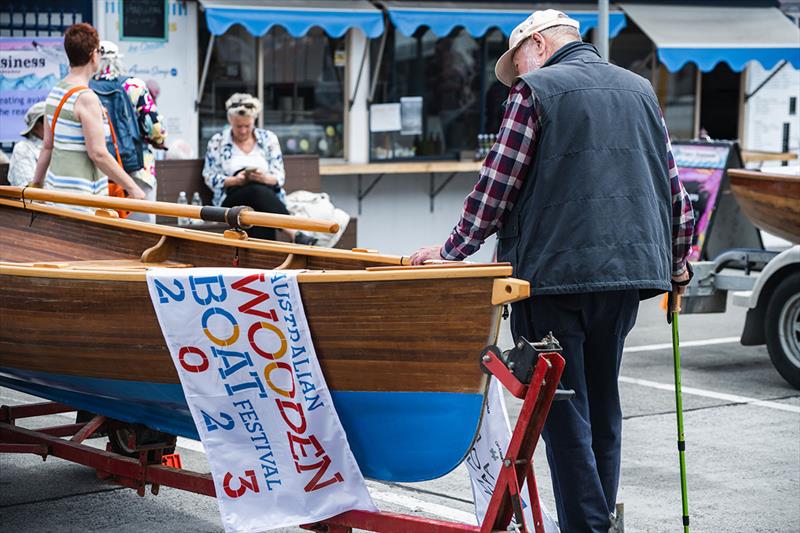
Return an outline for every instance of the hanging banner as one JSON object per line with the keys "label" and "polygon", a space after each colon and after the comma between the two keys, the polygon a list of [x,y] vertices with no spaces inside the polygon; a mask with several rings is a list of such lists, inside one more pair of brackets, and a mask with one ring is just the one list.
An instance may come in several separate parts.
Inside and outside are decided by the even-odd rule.
{"label": "hanging banner", "polygon": [[303,308],[295,272],[221,268],[168,269],[149,269],[147,279],[150,295],[185,396],[209,460],[225,532],[250,533],[316,522],[352,509],[376,511],[348,443],[317,360]]}
{"label": "hanging banner", "polygon": [[49,92],[68,71],[68,60],[63,49],[63,39],[59,37],[0,37],[0,142],[15,142],[21,139],[19,132],[25,128],[24,117],[27,109],[36,102],[45,100]]}
{"label": "hanging banner", "polygon": [[[469,473],[475,505],[475,511],[478,524],[482,524],[489,505],[505,454],[511,439],[511,428],[501,387],[496,378],[491,377],[487,399],[484,406],[484,411],[478,436],[470,452],[465,460],[465,464]],[[559,533],[558,525],[540,500],[540,506],[545,533]],[[529,530],[533,531],[532,507],[529,505],[527,483],[525,483],[521,490],[525,520]]]}

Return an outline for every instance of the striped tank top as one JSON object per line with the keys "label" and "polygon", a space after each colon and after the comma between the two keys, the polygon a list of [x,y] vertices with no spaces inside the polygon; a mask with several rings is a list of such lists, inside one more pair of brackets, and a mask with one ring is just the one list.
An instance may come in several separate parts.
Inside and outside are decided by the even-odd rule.
{"label": "striped tank top", "polygon": [[[76,118],[74,111],[75,102],[83,90],[72,94],[63,105],[54,130],[54,145],[50,165],[47,171],[45,182],[45,188],[58,191],[108,196],[108,179],[94,164],[88,155],[81,124]],[[64,95],[75,85],[61,80],[50,92],[46,100],[46,120],[52,124],[52,119],[56,109]],[[92,208],[62,205],[71,209],[86,212],[95,212]],[[108,125],[104,116],[104,127],[106,139],[111,135]]]}

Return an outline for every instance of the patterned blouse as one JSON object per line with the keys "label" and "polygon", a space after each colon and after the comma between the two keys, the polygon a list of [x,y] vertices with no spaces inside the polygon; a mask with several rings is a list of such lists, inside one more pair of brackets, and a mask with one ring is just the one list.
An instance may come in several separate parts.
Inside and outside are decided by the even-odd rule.
{"label": "patterned blouse", "polygon": [[[223,166],[225,162],[231,159],[233,146],[233,141],[230,127],[226,127],[222,132],[214,135],[209,141],[206,154],[203,175],[206,185],[213,191],[213,202],[214,206],[220,206],[225,198],[224,182],[227,175],[224,171]],[[285,203],[285,194],[283,187],[285,180],[284,163],[278,137],[272,131],[255,128],[254,133],[256,140],[255,150],[259,150],[268,165],[268,173],[276,177],[278,182],[275,189],[280,200]]]}

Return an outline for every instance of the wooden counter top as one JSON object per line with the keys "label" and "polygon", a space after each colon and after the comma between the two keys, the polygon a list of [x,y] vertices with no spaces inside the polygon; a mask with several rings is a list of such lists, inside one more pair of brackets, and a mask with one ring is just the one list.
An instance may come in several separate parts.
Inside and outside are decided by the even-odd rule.
{"label": "wooden counter top", "polygon": [[745,163],[769,161],[790,161],[798,159],[797,153],[791,152],[772,152],[762,151],[742,150],[742,158]]}
{"label": "wooden counter top", "polygon": [[320,165],[320,176],[354,175],[365,174],[400,174],[433,173],[478,172],[482,165],[481,161],[420,161],[416,162],[398,162],[355,164],[348,163]]}

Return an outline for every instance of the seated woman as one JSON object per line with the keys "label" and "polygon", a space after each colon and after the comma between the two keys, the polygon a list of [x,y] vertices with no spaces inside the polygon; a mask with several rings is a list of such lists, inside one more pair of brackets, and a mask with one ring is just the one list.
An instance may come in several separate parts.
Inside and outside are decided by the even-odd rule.
{"label": "seated woman", "polygon": [[[262,108],[259,100],[249,94],[235,93],[226,102],[227,115],[230,126],[213,136],[208,143],[203,174],[206,184],[213,192],[213,205],[228,207],[247,205],[258,211],[289,215],[284,203],[285,195],[283,188],[285,177],[283,160],[278,138],[272,131],[254,128],[255,118]],[[276,233],[274,228],[254,227],[247,232],[253,237],[274,240]],[[295,230],[284,230],[295,243],[312,244],[317,240]]]}

